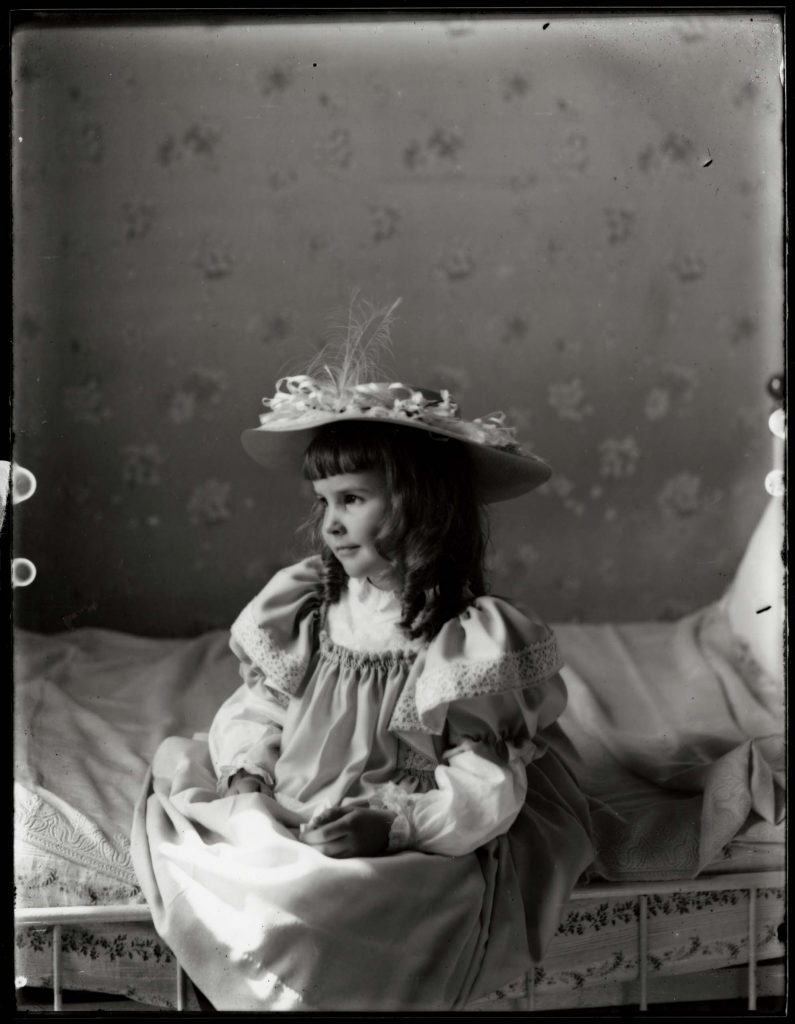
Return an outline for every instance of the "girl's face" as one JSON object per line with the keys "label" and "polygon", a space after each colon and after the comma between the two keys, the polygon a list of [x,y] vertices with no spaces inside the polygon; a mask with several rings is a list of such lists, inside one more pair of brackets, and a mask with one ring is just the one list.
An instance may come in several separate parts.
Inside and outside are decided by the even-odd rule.
{"label": "girl's face", "polygon": [[377,586],[387,589],[397,585],[392,565],[376,550],[375,541],[384,519],[388,505],[384,474],[374,470],[333,476],[313,482],[314,491],[323,507],[322,533],[325,542],[339,560],[349,577],[359,579],[368,578]]}

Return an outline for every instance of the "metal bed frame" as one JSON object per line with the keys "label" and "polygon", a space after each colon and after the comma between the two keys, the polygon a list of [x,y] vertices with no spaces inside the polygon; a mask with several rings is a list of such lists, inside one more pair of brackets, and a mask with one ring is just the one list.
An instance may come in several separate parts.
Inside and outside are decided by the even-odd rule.
{"label": "metal bed frame", "polygon": [[[690,880],[664,881],[641,883],[609,883],[577,887],[570,896],[570,901],[636,897],[638,910],[637,946],[638,950],[637,1002],[641,1011],[648,1010],[648,896],[680,893],[698,893],[726,890],[747,891],[749,895],[748,916],[747,1006],[749,1011],[755,1011],[757,1004],[757,957],[756,944],[757,894],[760,890],[785,888],[785,871],[773,871],[712,876]],[[63,980],[61,939],[63,927],[90,922],[94,924],[117,923],[151,923],[151,914],[146,906],[115,905],[111,906],[73,906],[42,908],[19,908],[15,910],[15,923],[18,927],[53,928],[53,1011],[63,1010],[62,991]],[[187,977],[177,962],[175,979],[177,1011],[185,1011],[187,1002]],[[534,1011],[534,983],[532,973],[526,977],[524,1009]]]}

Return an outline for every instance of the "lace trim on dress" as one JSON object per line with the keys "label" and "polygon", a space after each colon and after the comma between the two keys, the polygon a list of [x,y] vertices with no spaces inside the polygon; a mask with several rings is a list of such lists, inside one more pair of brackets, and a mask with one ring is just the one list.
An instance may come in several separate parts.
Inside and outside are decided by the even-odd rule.
{"label": "lace trim on dress", "polygon": [[[525,688],[539,684],[557,673],[563,665],[554,633],[550,633],[546,638],[518,651],[505,653],[496,658],[455,662],[442,668],[424,672],[418,680],[408,680],[398,700],[390,722],[390,731],[416,731],[428,733],[435,731],[423,721],[423,715],[437,707],[454,701]],[[421,693],[417,691],[417,682],[421,682]]]}
{"label": "lace trim on dress", "polygon": [[303,680],[309,660],[307,654],[296,654],[285,652],[275,643],[269,630],[259,625],[257,621],[254,606],[248,605],[240,614],[231,627],[232,636],[265,674],[269,683],[292,695],[296,694]]}
{"label": "lace trim on dress", "polygon": [[398,740],[396,763],[397,769],[412,775],[433,775],[438,763],[432,759],[414,750],[402,741]]}
{"label": "lace trim on dress", "polygon": [[415,678],[409,678],[405,684],[396,703],[389,725],[389,731],[393,732],[408,731],[426,731],[423,726],[418,713],[415,700],[416,682]]}
{"label": "lace trim on dress", "polygon": [[397,852],[408,848],[410,842],[411,832],[411,826],[409,820],[401,813],[396,813],[389,831],[388,839],[387,852],[390,853]]}
{"label": "lace trim on dress", "polygon": [[274,700],[281,708],[286,709],[290,703],[290,697],[285,693],[267,685],[267,683],[263,680],[261,684],[267,692],[268,697]]}
{"label": "lace trim on dress", "polygon": [[413,831],[411,823],[411,795],[399,786],[390,782],[380,787],[374,795],[370,797],[369,802],[371,807],[383,809],[394,813],[395,817],[390,828],[387,852],[391,853],[408,848],[411,842]]}

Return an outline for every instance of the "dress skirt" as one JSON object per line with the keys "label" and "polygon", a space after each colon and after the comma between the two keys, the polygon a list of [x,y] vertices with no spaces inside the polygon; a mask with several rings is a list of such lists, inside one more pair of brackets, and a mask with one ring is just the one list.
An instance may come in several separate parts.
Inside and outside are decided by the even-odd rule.
{"label": "dress skirt", "polygon": [[562,907],[592,855],[586,798],[552,745],[527,767],[528,798],[510,831],[469,854],[453,857],[408,850],[379,857],[334,859],[299,841],[299,817],[262,792],[219,797],[206,739],[165,739],[157,751],[135,814],[132,839],[133,861],[156,928],[189,976],[217,1010],[397,1011],[460,1009],[524,974],[540,960],[557,927]]}

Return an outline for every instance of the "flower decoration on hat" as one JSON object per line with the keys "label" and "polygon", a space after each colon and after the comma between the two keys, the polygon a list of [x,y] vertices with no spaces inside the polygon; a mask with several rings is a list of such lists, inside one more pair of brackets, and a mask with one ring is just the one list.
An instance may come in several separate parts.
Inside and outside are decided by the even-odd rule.
{"label": "flower decoration on hat", "polygon": [[380,310],[365,304],[357,305],[354,298],[342,342],[335,350],[324,349],[305,373],[283,377],[277,381],[275,395],[262,401],[268,411],[260,415],[261,426],[275,428],[311,422],[312,414],[327,415],[359,414],[364,417],[392,421],[399,424],[408,420],[439,428],[464,440],[521,454],[521,449],[515,437],[515,429],[506,425],[504,412],[497,412],[468,422],[462,419],[457,405],[446,390],[438,392],[408,386],[398,382],[379,382],[372,379],[378,373],[372,352],[388,349],[390,326],[400,299]]}
{"label": "flower decoration on hat", "polygon": [[369,418],[389,420],[399,423],[404,420],[419,421],[432,428],[436,426],[463,439],[518,453],[522,451],[515,437],[515,429],[505,424],[505,413],[499,412],[468,422],[461,419],[458,407],[452,400],[449,391],[443,390],[435,398],[435,393],[411,388],[399,382],[356,384],[342,392],[334,385],[302,373],[281,378],[277,383],[275,396],[262,400],[269,411],[260,415],[260,423],[264,426],[306,421],[312,413],[331,414],[359,413]]}
{"label": "flower decoration on hat", "polygon": [[378,358],[390,348],[390,327],[400,299],[380,309],[353,297],[340,338],[324,348],[303,372],[278,379],[274,395],[262,400],[266,410],[259,416],[260,426],[243,431],[242,444],[250,456],[270,470],[298,463],[307,444],[320,428],[344,422],[377,422],[426,431],[433,439],[461,441],[470,450],[478,492],[486,502],[508,500],[544,484],[552,470],[542,458],[518,445],[515,429],[507,424],[505,414],[500,412],[465,421],[448,390],[437,391],[392,380],[378,367]]}

